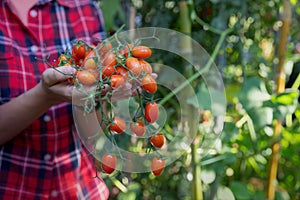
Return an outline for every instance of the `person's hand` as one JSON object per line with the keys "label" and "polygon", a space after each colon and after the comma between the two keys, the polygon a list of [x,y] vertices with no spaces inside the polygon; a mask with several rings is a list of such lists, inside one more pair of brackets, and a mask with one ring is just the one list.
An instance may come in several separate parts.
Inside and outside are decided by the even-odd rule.
{"label": "person's hand", "polygon": [[[136,96],[137,94],[142,92],[142,89],[140,85],[135,87],[133,87],[131,86],[133,85],[128,82],[126,82],[123,87],[118,88],[112,91],[112,93],[111,100],[114,101],[126,99],[130,98],[132,96]],[[103,91],[105,93],[110,90],[109,87],[110,86],[106,86]],[[157,78],[157,74],[156,73],[152,73],[151,76],[155,79]]]}
{"label": "person's hand", "polygon": [[127,81],[124,85],[124,86],[117,88],[113,90],[112,89],[111,101],[113,102],[115,101],[127,99],[134,95],[133,92],[132,85],[128,82]]}
{"label": "person's hand", "polygon": [[[75,69],[69,66],[62,66],[55,69],[51,68],[46,69],[42,75],[41,83],[42,85],[43,90],[46,94],[48,98],[47,97],[48,100],[53,102],[53,104],[57,103],[61,101],[71,102],[72,100],[72,94],[74,86],[68,81],[75,72]],[[60,73],[59,71],[63,72],[64,74]]]}

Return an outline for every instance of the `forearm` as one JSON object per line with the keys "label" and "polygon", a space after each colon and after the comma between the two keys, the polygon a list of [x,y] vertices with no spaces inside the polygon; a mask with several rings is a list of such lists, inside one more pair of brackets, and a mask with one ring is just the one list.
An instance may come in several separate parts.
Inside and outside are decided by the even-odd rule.
{"label": "forearm", "polygon": [[43,91],[41,83],[40,82],[37,86],[17,97],[11,100],[11,101],[0,106],[0,146],[16,136],[21,132],[40,116],[49,109],[54,102],[49,101],[47,98],[47,94]]}
{"label": "forearm", "polygon": [[93,139],[94,136],[99,136],[97,135],[102,133],[102,131],[100,131],[105,129],[104,124],[102,128],[100,125],[101,125],[102,115],[100,110],[95,110],[89,113],[85,113],[82,107],[77,107],[76,105],[73,112],[74,119],[77,126],[77,130],[81,136],[85,138],[86,139]]}

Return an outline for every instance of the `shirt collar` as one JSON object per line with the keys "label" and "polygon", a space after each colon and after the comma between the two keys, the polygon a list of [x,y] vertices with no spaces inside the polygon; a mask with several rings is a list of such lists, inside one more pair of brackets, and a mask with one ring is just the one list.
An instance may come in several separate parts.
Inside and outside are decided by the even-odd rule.
{"label": "shirt collar", "polygon": [[[49,2],[54,1],[55,1],[59,4],[66,7],[73,7],[74,5],[74,0],[40,0],[34,5],[38,6],[39,5],[43,5]],[[4,0],[5,3],[9,3],[10,0]]]}
{"label": "shirt collar", "polygon": [[72,7],[73,4],[74,6],[74,0],[69,1],[71,0],[39,0],[36,5],[43,5],[49,2],[54,1],[55,1],[59,4],[66,7]]}

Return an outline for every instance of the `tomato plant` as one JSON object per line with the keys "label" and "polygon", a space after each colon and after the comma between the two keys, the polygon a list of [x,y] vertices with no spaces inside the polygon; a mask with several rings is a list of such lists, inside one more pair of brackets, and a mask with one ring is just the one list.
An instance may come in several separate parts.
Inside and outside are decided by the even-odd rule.
{"label": "tomato plant", "polygon": [[129,44],[127,45],[121,50],[120,49],[120,54],[124,56],[125,58],[128,57],[129,50],[130,52],[133,46],[132,44]]}
{"label": "tomato plant", "polygon": [[79,42],[75,44],[72,49],[72,57],[74,60],[76,65],[81,66],[86,55],[86,50],[85,45],[80,42]]}
{"label": "tomato plant", "polygon": [[97,64],[94,57],[90,57],[88,58],[87,58],[84,60],[83,67],[85,70],[96,70],[97,68]]}
{"label": "tomato plant", "polygon": [[109,52],[105,54],[102,59],[103,60],[102,65],[105,66],[112,66],[112,67],[116,65],[117,63],[116,55],[112,52]]}
{"label": "tomato plant", "polygon": [[150,123],[154,123],[158,118],[159,113],[158,106],[156,102],[148,102],[145,107],[145,119]]}
{"label": "tomato plant", "polygon": [[91,85],[95,83],[96,81],[96,79],[92,72],[85,70],[81,70],[83,71],[77,71],[76,76],[77,79],[79,83],[83,84],[84,85]]}
{"label": "tomato plant", "polygon": [[152,160],[150,168],[152,172],[155,176],[159,176],[162,172],[164,170],[165,164],[165,160],[157,158],[158,157],[154,157]]}
{"label": "tomato plant", "polygon": [[164,139],[165,141],[163,134],[159,133],[155,135],[150,138],[150,142],[153,146],[157,148],[161,148],[164,144]]}
{"label": "tomato plant", "polygon": [[130,124],[130,128],[132,132],[133,133],[137,136],[142,136],[144,135],[146,131],[146,127],[144,123],[141,121],[137,121],[139,122],[133,122]]}
{"label": "tomato plant", "polygon": [[117,162],[116,156],[107,154],[106,152],[102,157],[101,162],[102,169],[105,173],[110,174],[115,170]]}
{"label": "tomato plant", "polygon": [[112,124],[109,127],[110,131],[112,131],[114,133],[120,134],[124,132],[126,129],[126,124],[124,120],[123,119],[119,117],[115,117],[115,119],[114,119]]}
{"label": "tomato plant", "polygon": [[128,71],[122,66],[116,66],[115,71],[115,73],[114,74],[123,76],[125,80],[128,78]]}
{"label": "tomato plant", "polygon": [[141,74],[142,72],[142,68],[138,59],[133,57],[130,57],[126,59],[126,66],[129,70],[132,73],[137,76]]}
{"label": "tomato plant", "polygon": [[112,88],[114,89],[119,87],[124,86],[125,82],[126,82],[125,78],[121,75],[112,75],[110,79],[111,85]]}
{"label": "tomato plant", "polygon": [[142,88],[147,92],[151,94],[155,93],[157,90],[157,85],[155,79],[150,75],[149,74],[145,75],[142,79]]}
{"label": "tomato plant", "polygon": [[85,59],[92,58],[97,58],[97,56],[95,50],[89,49],[89,50],[86,55]]}
{"label": "tomato plant", "polygon": [[111,74],[112,76],[115,72],[115,70],[113,66],[107,65],[109,66],[104,66],[102,70],[102,75],[103,79],[105,79],[111,77]]}
{"label": "tomato plant", "polygon": [[100,46],[100,47],[98,51],[99,56],[101,57],[103,56],[112,49],[112,45],[111,42],[107,41],[103,44],[101,45]]}
{"label": "tomato plant", "polygon": [[133,48],[131,54],[132,52],[132,56],[137,57],[135,58],[144,59],[149,58],[151,56],[152,52],[150,48],[146,46],[137,46]]}
{"label": "tomato plant", "polygon": [[142,71],[147,74],[151,74],[152,72],[152,66],[146,61],[142,59],[140,60],[139,61],[142,68]]}
{"label": "tomato plant", "polygon": [[[153,71],[152,67],[145,59],[150,57],[152,53],[151,49],[145,46],[133,46],[136,44],[122,44],[115,47],[108,41],[101,41],[97,46],[89,45],[84,41],[81,40],[76,42],[72,48],[72,52],[67,52],[59,56],[59,66],[68,65],[76,69],[74,79],[70,79],[70,83],[74,85],[77,90],[86,96],[81,99],[83,102],[84,114],[89,113],[95,110],[101,112],[100,126],[105,128],[104,133],[108,140],[112,142],[113,146],[118,145],[119,140],[131,136],[141,137],[135,139],[143,141],[141,147],[148,151],[154,150],[151,145],[159,149],[164,144],[164,138],[161,134],[153,135],[153,131],[154,125],[149,124],[154,123],[159,117],[158,106],[154,99],[154,96],[157,90],[157,84],[155,80],[151,75]],[[138,106],[132,106],[134,116],[127,116],[121,112],[117,113],[114,109],[114,102],[113,97],[114,92],[118,90],[118,94],[123,92],[122,88],[125,84],[130,86],[128,92],[132,99]],[[101,167],[104,172],[109,174],[113,172],[116,166],[116,154],[120,153],[113,148],[113,152],[105,153],[101,159]],[[153,159],[151,169],[154,175],[158,175],[162,173],[166,161],[159,159]],[[122,134],[128,128],[132,134]],[[82,86],[92,86],[87,88]],[[148,128],[147,126],[153,126]]]}
{"label": "tomato plant", "polygon": [[65,54],[60,54],[57,61],[57,66],[71,66],[71,61],[70,57]]}

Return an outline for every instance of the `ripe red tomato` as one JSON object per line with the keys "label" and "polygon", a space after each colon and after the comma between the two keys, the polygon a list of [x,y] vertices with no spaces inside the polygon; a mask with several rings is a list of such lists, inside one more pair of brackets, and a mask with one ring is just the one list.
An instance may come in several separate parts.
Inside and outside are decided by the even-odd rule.
{"label": "ripe red tomato", "polygon": [[128,57],[129,50],[130,52],[133,46],[132,44],[129,44],[125,46],[124,49],[120,50],[120,54],[124,56],[124,57]]}
{"label": "ripe red tomato", "polygon": [[157,158],[158,157],[154,157],[151,163],[151,166],[150,166],[152,173],[156,176],[160,175],[164,169],[165,165],[165,160]]}
{"label": "ripe red tomato", "polygon": [[115,89],[119,87],[124,86],[124,85],[126,81],[124,77],[120,75],[112,75],[110,79],[111,85],[112,88]]}
{"label": "ripe red tomato", "polygon": [[146,127],[144,123],[140,121],[140,122],[131,123],[130,126],[131,131],[136,135],[138,136],[142,136],[144,135],[146,131]]}
{"label": "ripe red tomato", "polygon": [[118,66],[117,65],[116,70],[114,74],[123,76],[125,80],[126,79],[128,78],[128,71],[122,66]]}
{"label": "ripe red tomato", "polygon": [[112,52],[109,52],[105,54],[102,59],[103,60],[102,65],[105,66],[115,66],[117,63],[116,55]]}
{"label": "ripe red tomato", "polygon": [[77,71],[76,75],[78,82],[83,84],[86,85],[90,85],[94,84],[96,80],[93,74],[94,73],[89,72],[91,71],[84,70],[82,71]]}
{"label": "ripe red tomato", "polygon": [[110,130],[114,133],[120,134],[124,132],[126,129],[126,125],[125,121],[121,118],[119,117],[115,117],[114,121],[113,122],[109,127]]}
{"label": "ripe red tomato", "polygon": [[87,70],[96,70],[97,68],[97,64],[94,57],[90,57],[85,59],[83,64],[83,68]]}
{"label": "ripe red tomato", "polygon": [[152,52],[150,48],[146,46],[137,46],[133,48],[131,54],[132,52],[132,56],[133,56],[140,59],[145,59],[151,56]]}
{"label": "ripe red tomato", "polygon": [[89,51],[86,55],[85,59],[91,58],[92,57],[96,57],[96,52],[93,50],[89,50]]}
{"label": "ripe red tomato", "polygon": [[69,84],[74,85],[75,81],[74,78],[69,78],[68,81]]}
{"label": "ripe red tomato", "polygon": [[145,107],[145,118],[149,123],[153,123],[158,119],[159,109],[158,111],[158,106],[156,102],[148,102]]}
{"label": "ripe red tomato", "polygon": [[84,44],[75,44],[72,49],[72,58],[76,61],[78,61],[85,58],[86,54],[86,49]]}
{"label": "ripe red tomato", "polygon": [[[95,50],[96,46],[94,44],[90,44],[90,45],[87,50],[87,55],[91,52]],[[95,52],[94,53],[95,55]],[[86,57],[87,57],[87,56],[86,55]]]}
{"label": "ripe red tomato", "polygon": [[140,61],[139,59],[140,64],[142,68],[142,72],[143,71],[148,74],[151,74],[152,72],[152,66],[147,62],[141,59]]}
{"label": "ripe red tomato", "polygon": [[125,63],[130,72],[131,72],[135,75],[137,76],[141,74],[142,72],[142,68],[138,59],[133,57],[128,57],[130,58],[127,58]]}
{"label": "ripe red tomato", "polygon": [[150,138],[150,142],[153,146],[157,148],[161,148],[164,144],[164,138],[163,134],[159,133],[155,135]]}
{"label": "ripe red tomato", "polygon": [[99,51],[98,52],[100,56],[102,56],[107,53],[111,48],[112,50],[112,44],[109,42],[104,42],[102,43],[101,43],[97,46],[99,46]]}
{"label": "ripe red tomato", "polygon": [[[75,81],[74,77],[72,77],[68,79],[68,83],[72,84],[73,86],[75,82]],[[74,74],[75,77],[77,77],[78,71],[76,70]]]}
{"label": "ripe red tomato", "polygon": [[100,74],[98,70],[92,70],[88,71],[91,72],[97,81],[98,79],[99,81],[100,75]]}
{"label": "ripe red tomato", "polygon": [[103,79],[110,77],[111,75],[115,73],[115,70],[113,66],[107,65],[109,66],[105,66],[102,70],[102,75]]}
{"label": "ripe red tomato", "polygon": [[115,170],[117,162],[116,157],[117,156],[110,155],[105,153],[102,158],[101,163],[102,161],[102,168],[105,173],[110,174]]}
{"label": "ripe red tomato", "polygon": [[157,90],[157,85],[155,79],[150,75],[149,74],[145,75],[142,79],[142,88],[147,92],[151,94],[155,93]]}

